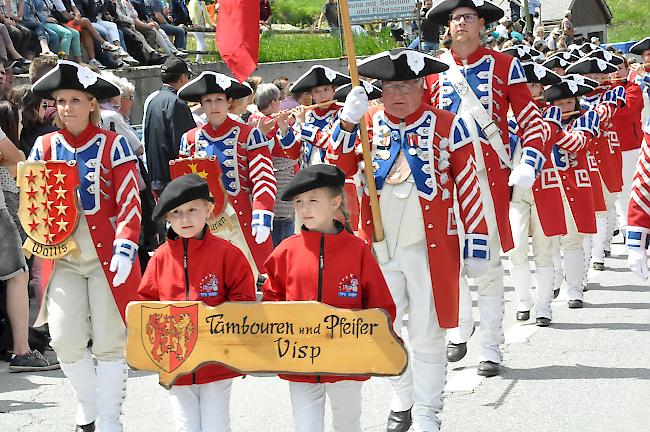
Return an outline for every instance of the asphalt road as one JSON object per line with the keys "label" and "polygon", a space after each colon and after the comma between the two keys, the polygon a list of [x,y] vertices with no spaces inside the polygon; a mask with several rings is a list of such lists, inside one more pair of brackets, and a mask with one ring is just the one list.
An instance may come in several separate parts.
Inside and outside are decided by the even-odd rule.
{"label": "asphalt road", "polygon": [[[442,428],[445,432],[522,431],[579,432],[620,431],[646,431],[650,422],[650,286],[638,280],[627,270],[623,246],[615,243],[613,257],[607,259],[605,272],[593,272],[584,310],[568,310],[563,293],[553,304],[554,318],[552,327],[538,329],[532,322],[521,324],[514,319],[514,293],[506,271],[506,344],[504,348],[504,369],[500,377],[482,379],[476,375],[478,331],[470,342],[468,355],[463,361],[450,365]],[[71,401],[72,393],[61,372],[9,374],[6,363],[0,363],[0,432],[56,432],[73,430],[74,405]],[[235,381],[231,404],[232,430],[249,432],[292,431],[291,410],[287,383],[275,377],[249,377]],[[157,384],[157,376],[132,371],[128,384],[128,395],[123,408],[125,431],[170,432],[174,430],[165,390]],[[363,388],[363,431],[384,431],[391,393],[387,379],[373,378]],[[328,409],[327,430],[331,430]]]}

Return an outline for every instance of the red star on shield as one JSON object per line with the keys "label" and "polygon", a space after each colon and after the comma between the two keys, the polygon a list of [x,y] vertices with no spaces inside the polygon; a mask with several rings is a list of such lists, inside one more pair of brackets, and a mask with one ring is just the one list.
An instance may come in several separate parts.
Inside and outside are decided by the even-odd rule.
{"label": "red star on shield", "polygon": [[27,208],[29,211],[30,216],[35,215],[37,213],[38,209],[34,203],[31,203],[31,207],[27,207]]}
{"label": "red star on shield", "polygon": [[27,196],[28,194],[28,199],[31,200],[36,200],[36,197],[37,191],[33,189],[28,190],[30,191],[26,191]]}
{"label": "red star on shield", "polygon": [[32,232],[37,231],[39,225],[40,225],[35,219],[31,221],[33,222],[29,224],[30,230]]}
{"label": "red star on shield", "polygon": [[28,184],[34,184],[36,180],[37,177],[35,173],[34,175],[34,172],[30,170],[28,175],[26,176],[28,180]]}

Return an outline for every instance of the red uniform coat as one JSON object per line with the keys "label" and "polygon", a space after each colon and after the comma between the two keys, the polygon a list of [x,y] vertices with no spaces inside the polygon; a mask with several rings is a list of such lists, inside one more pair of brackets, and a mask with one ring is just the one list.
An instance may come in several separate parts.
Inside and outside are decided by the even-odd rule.
{"label": "red uniform coat", "polygon": [[[242,252],[227,241],[215,236],[206,229],[203,239],[182,239],[171,230],[166,243],[157,249],[148,264],[138,291],[141,299],[153,301],[201,301],[209,306],[216,306],[228,301],[256,301],[255,284],[250,266]],[[176,380],[174,385],[203,384],[239,376],[240,374],[222,365],[210,364],[201,367],[191,374],[183,375]]]}
{"label": "red uniform coat", "polygon": [[640,87],[632,80],[625,82],[623,85],[626,91],[626,103],[625,107],[619,108],[616,115],[612,121],[614,130],[617,134],[620,145],[621,151],[626,151],[640,148],[643,140],[643,132],[641,122],[641,115],[644,105],[643,95]]}
{"label": "red uniform coat", "polygon": [[[500,131],[503,142],[506,147],[509,142],[508,127],[508,112],[511,107],[519,126],[524,132],[523,147],[536,149],[541,156],[544,148],[542,119],[539,109],[533,100],[527,86],[525,73],[518,59],[480,46],[465,62],[452,51],[455,62],[464,73],[469,84],[494,121]],[[509,210],[510,188],[508,184],[510,170],[501,160],[479,128],[479,134],[485,167],[478,166],[479,170],[486,169],[492,197],[502,250],[506,252],[514,247],[509,219]],[[429,75],[426,79],[431,98],[431,106],[457,113],[460,107],[460,98],[444,73]]]}
{"label": "red uniform coat", "polygon": [[[117,253],[129,257],[133,262],[131,273],[124,284],[111,290],[119,310],[124,320],[126,305],[137,297],[136,291],[141,279],[141,272],[137,255],[139,235],[141,226],[141,206],[137,180],[138,176],[136,158],[125,139],[113,132],[101,129],[93,125],[89,125],[79,136],[74,137],[66,130],[50,133],[38,138],[30,156],[30,160],[77,160],[80,182],[78,192],[81,204],[98,257],[110,286],[115,274],[108,269],[113,255]],[[43,260],[43,281],[49,282],[51,274],[56,266],[54,261]]]}
{"label": "red uniform coat", "polygon": [[[395,305],[379,266],[366,242],[343,229],[336,234],[324,234],[303,229],[301,233],[284,240],[273,252],[266,262],[265,267],[268,278],[263,285],[263,301],[318,301],[331,306],[356,310],[374,308],[384,309],[389,315],[391,327],[396,314]],[[367,376],[350,376],[280,375],[291,381],[321,383],[334,382],[345,380],[367,380]]]}
{"label": "red uniform coat", "polygon": [[[453,328],[458,326],[459,300],[459,276],[461,260],[466,256],[487,259],[487,231],[471,141],[466,125],[460,118],[450,113],[422,104],[416,111],[401,121],[385,112],[383,105],[373,107],[367,116],[369,140],[373,143],[374,157],[374,175],[380,200],[383,184],[400,152],[404,152],[416,185],[423,218],[433,294],[439,325],[443,328]],[[346,173],[355,172],[362,160],[359,142],[353,143],[356,133],[347,133],[336,124],[332,135],[328,152],[330,163],[335,164]],[[362,237],[372,242],[374,230],[369,198],[366,190],[362,199],[360,224]],[[456,189],[460,213],[466,234],[465,251],[460,249],[454,210],[455,196],[453,190]],[[388,152],[386,159],[382,158],[381,152]],[[435,125],[435,132],[430,130]],[[380,146],[385,149],[377,151]]]}
{"label": "red uniform coat", "polygon": [[210,124],[190,130],[183,135],[180,147],[180,157],[201,156],[216,156],[222,172],[222,182],[230,202],[236,213],[242,231],[259,271],[262,272],[263,264],[273,248],[271,237],[261,244],[257,244],[252,236],[251,225],[254,211],[264,214],[270,228],[276,195],[276,183],[271,160],[271,150],[265,136],[257,129],[227,117],[221,125],[215,130]]}
{"label": "red uniform coat", "polygon": [[[645,230],[646,233],[650,231],[650,142],[646,141],[642,146],[631,189],[631,197],[628,212],[628,226]],[[642,246],[647,248],[647,245]]]}

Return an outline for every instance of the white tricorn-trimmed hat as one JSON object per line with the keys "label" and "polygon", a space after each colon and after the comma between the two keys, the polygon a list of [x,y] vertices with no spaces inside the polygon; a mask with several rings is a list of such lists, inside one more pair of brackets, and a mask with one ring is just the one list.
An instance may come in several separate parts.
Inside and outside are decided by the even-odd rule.
{"label": "white tricorn-trimmed hat", "polygon": [[56,67],[49,71],[32,85],[32,92],[39,97],[47,99],[52,99],[52,93],[57,90],[63,90],[65,89],[82,91],[90,94],[99,100],[108,99],[120,95],[121,91],[119,88],[88,68],[73,62],[65,60],[59,60]]}
{"label": "white tricorn-trimmed hat", "polygon": [[414,50],[406,48],[399,48],[388,51],[385,51],[367,58],[358,63],[358,70],[360,75],[385,81],[402,81],[411,80],[446,71],[448,67],[445,63],[427,54]]}
{"label": "white tricorn-trimmed hat", "polygon": [[330,85],[337,87],[347,84],[351,82],[351,78],[347,75],[338,72],[328,67],[320,65],[314,65],[305,73],[296,80],[291,86],[289,90],[293,93],[305,92],[319,86]]}
{"label": "white tricorn-trimmed hat", "polygon": [[225,94],[227,98],[238,99],[252,94],[252,88],[246,83],[240,83],[233,78],[223,74],[211,71],[203,71],[200,75],[183,85],[178,91],[178,98],[191,102],[199,102],[202,95],[217,93],[221,93]]}

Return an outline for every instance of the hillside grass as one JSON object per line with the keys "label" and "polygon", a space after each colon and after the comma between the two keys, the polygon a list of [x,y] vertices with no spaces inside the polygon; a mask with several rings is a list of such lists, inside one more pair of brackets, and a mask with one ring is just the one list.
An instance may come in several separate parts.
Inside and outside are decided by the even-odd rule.
{"label": "hillside grass", "polygon": [[291,24],[298,27],[308,27],[317,21],[326,0],[273,0],[271,4],[273,12],[273,23]]}
{"label": "hillside grass", "polygon": [[[259,63],[341,57],[340,40],[327,34],[270,34],[262,37],[260,41],[259,58]],[[357,56],[370,55],[397,47],[395,41],[387,29],[380,33],[366,36],[355,36],[355,48]],[[202,62],[221,61],[218,55],[204,55]],[[211,37],[206,37],[206,43],[208,50],[215,50],[215,40]],[[188,50],[196,50],[196,41],[191,35],[188,39]],[[193,60],[193,55],[188,59]]]}
{"label": "hillside grass", "polygon": [[606,0],[613,14],[613,18],[608,31],[608,42],[612,43],[617,42],[625,42],[633,40],[639,40],[650,35],[650,0]]}

